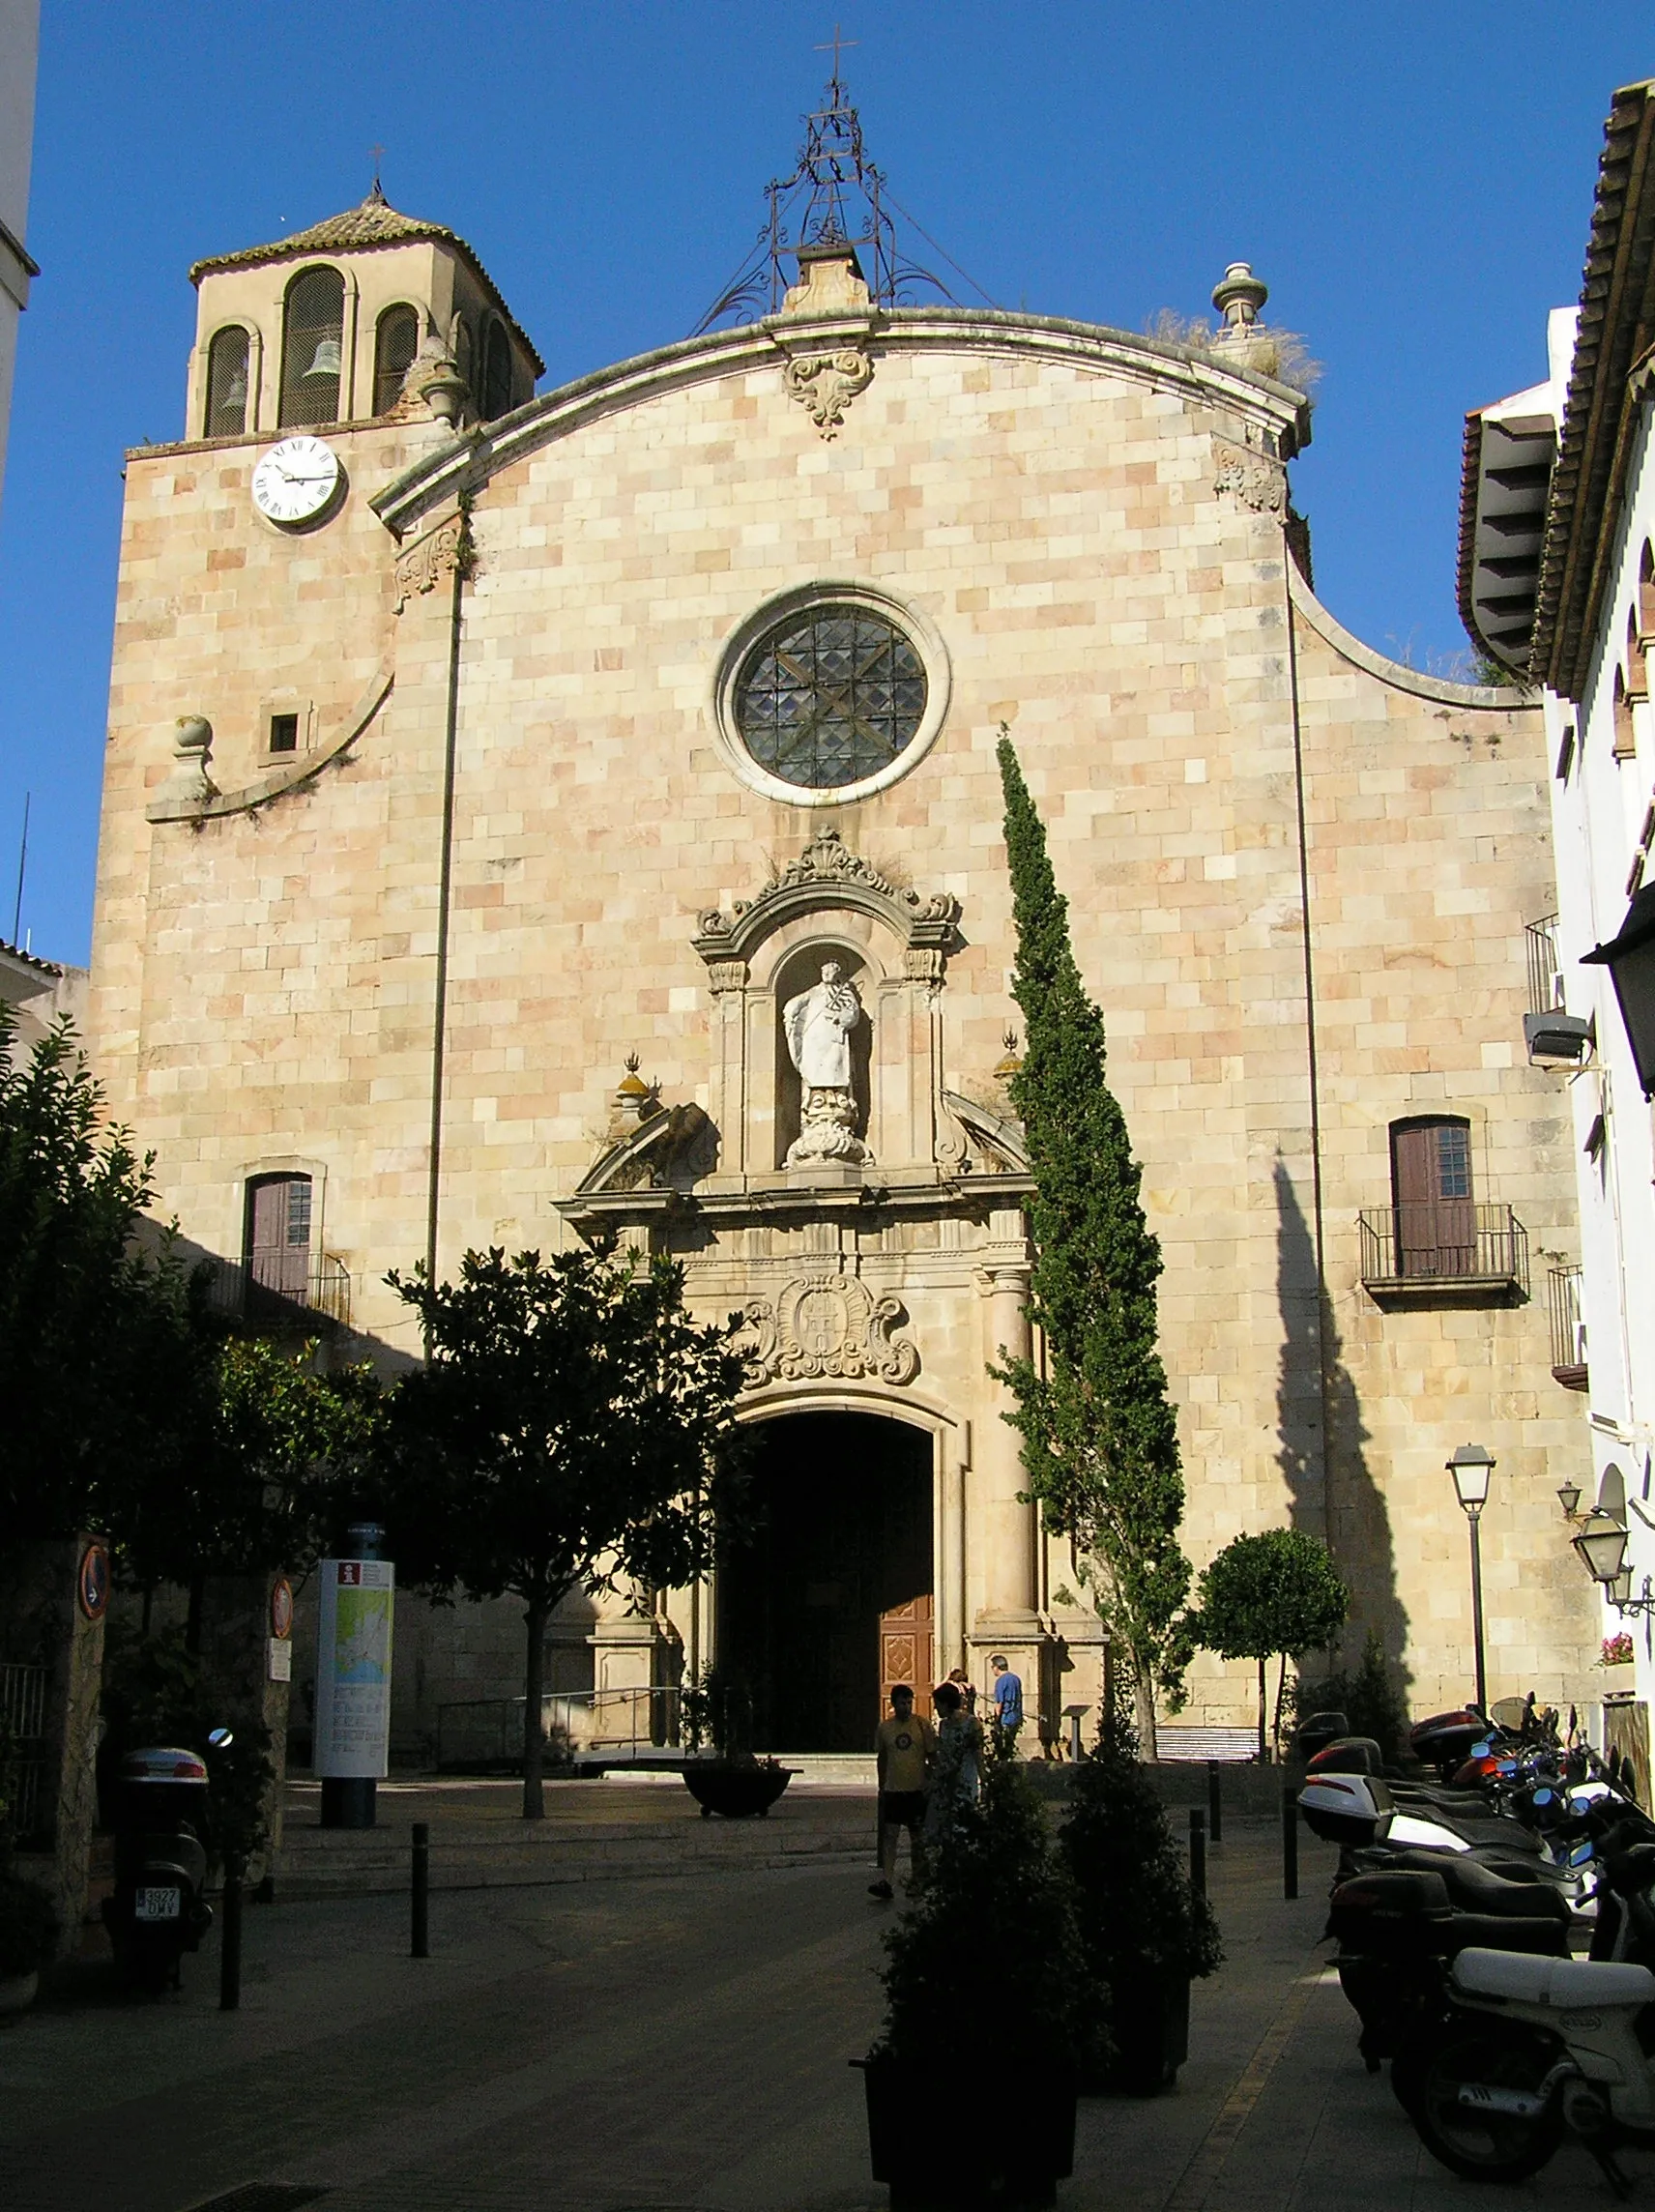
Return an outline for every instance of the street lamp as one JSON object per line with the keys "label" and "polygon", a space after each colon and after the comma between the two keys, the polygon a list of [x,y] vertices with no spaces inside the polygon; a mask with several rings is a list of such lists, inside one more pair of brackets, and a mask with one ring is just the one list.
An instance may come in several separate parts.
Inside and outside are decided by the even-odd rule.
{"label": "street lamp", "polygon": [[1566,1519],[1573,1522],[1576,1517],[1582,1493],[1579,1485],[1566,1481],[1557,1487],[1556,1494]]}
{"label": "street lamp", "polygon": [[1488,1498],[1491,1477],[1495,1462],[1483,1445],[1469,1443],[1459,1446],[1445,1465],[1453,1478],[1459,1502],[1469,1525],[1476,1703],[1476,1709],[1487,1715],[1485,1641],[1480,1553],[1479,1517]]}
{"label": "street lamp", "polygon": [[1617,997],[1637,1070],[1646,1099],[1655,1096],[1655,883],[1641,887],[1632,899],[1616,938],[1582,956],[1582,964],[1607,966]]}
{"label": "street lamp", "polygon": [[1626,1526],[1602,1508],[1594,1508],[1572,1542],[1591,1577],[1601,1587],[1604,1597],[1621,1616],[1655,1612],[1651,1578],[1645,1574],[1640,1595],[1633,1596],[1631,1571],[1624,1560],[1630,1535]]}

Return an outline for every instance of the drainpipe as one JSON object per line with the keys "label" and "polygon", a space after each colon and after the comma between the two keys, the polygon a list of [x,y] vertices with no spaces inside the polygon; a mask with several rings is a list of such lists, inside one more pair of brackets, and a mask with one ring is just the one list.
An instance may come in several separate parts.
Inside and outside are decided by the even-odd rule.
{"label": "drainpipe", "polygon": [[1292,589],[1293,554],[1285,529],[1282,543],[1298,857],[1310,1132],[1312,1158],[1312,1226],[1316,1266],[1318,1353],[1323,1536],[1330,1553],[1334,1551],[1329,1451],[1331,1398],[1325,1329],[1328,1307],[1324,1257],[1323,1184],[1315,979],[1312,932],[1307,814],[1295,617]]}
{"label": "drainpipe", "polygon": [[471,569],[470,498],[461,495],[460,521],[452,567],[444,760],[444,774],[433,1013],[425,1261],[428,1283],[436,1283],[441,1179],[448,974],[459,682],[460,678],[464,586]]}

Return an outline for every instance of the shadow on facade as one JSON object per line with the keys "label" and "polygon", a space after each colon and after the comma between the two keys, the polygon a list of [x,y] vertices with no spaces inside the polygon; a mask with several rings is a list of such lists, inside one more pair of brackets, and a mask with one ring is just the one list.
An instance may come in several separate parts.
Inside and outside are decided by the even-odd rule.
{"label": "shadow on facade", "polygon": [[1292,1526],[1327,1542],[1352,1592],[1351,1614],[1343,1644],[1342,1662],[1348,1669],[1359,1665],[1369,1632],[1376,1632],[1406,1703],[1410,1678],[1406,1660],[1408,1620],[1397,1591],[1393,1544],[1385,1500],[1367,1465],[1364,1448],[1368,1440],[1355,1384],[1344,1363],[1334,1313],[1318,1266],[1315,1240],[1284,1161],[1278,1155],[1273,1170],[1278,1214],[1278,1301],[1284,1329],[1278,1389],[1278,1461],[1287,1486]]}

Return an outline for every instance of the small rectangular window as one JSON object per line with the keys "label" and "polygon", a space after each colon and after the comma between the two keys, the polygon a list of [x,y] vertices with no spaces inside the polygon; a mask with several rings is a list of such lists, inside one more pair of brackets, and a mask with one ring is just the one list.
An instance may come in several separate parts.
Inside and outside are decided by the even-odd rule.
{"label": "small rectangular window", "polygon": [[1471,1185],[1468,1127],[1448,1124],[1439,1126],[1436,1132],[1437,1144],[1438,1197],[1445,1200],[1467,1199],[1471,1196]]}
{"label": "small rectangular window", "polygon": [[269,750],[273,753],[294,752],[298,749],[299,716],[295,712],[272,714],[269,724]]}

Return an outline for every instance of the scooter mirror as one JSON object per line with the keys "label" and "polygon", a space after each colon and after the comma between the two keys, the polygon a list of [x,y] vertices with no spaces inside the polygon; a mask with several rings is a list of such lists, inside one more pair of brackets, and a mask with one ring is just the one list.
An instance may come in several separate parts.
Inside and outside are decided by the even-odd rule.
{"label": "scooter mirror", "polygon": [[208,1742],[211,1747],[217,1749],[226,1749],[234,1743],[233,1732],[226,1728],[219,1728],[211,1732],[208,1737]]}

